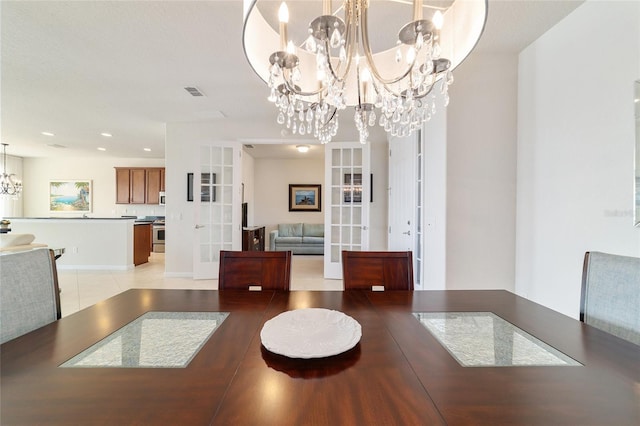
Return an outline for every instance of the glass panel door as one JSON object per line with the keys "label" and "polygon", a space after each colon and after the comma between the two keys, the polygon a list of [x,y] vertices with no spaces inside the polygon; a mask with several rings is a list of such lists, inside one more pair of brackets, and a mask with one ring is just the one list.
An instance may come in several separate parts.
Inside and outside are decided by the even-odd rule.
{"label": "glass panel door", "polygon": [[219,250],[241,250],[241,232],[239,220],[241,203],[240,196],[240,151],[237,147],[221,145],[200,146],[199,165],[199,171],[195,176],[194,186],[196,188],[194,199],[195,214],[194,263],[194,279],[213,279],[218,277],[219,259]]}
{"label": "glass panel door", "polygon": [[328,205],[325,212],[325,243],[324,270],[325,278],[336,279],[342,279],[341,254],[343,250],[359,251],[368,250],[369,242],[370,165],[369,160],[370,152],[369,145],[352,142],[340,143],[335,142],[326,145],[325,160],[325,185],[328,190]]}

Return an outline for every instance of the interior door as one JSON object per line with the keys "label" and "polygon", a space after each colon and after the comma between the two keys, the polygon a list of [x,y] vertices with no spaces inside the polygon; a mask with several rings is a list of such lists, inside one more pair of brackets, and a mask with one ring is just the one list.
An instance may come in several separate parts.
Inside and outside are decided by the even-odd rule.
{"label": "interior door", "polygon": [[389,178],[388,229],[389,235],[387,248],[391,251],[412,251],[414,262],[414,288],[421,289],[422,257],[422,205],[423,201],[422,192],[423,181],[422,164],[421,132],[417,131],[408,137],[400,138],[394,137],[389,139]]}
{"label": "interior door", "polygon": [[369,145],[356,142],[333,142],[325,146],[325,186],[328,190],[325,199],[325,238],[324,277],[330,279],[342,279],[342,269],[341,254],[342,250],[364,251],[369,249],[369,218],[370,182],[370,150]]}
{"label": "interior door", "polygon": [[241,152],[240,148],[229,143],[217,143],[200,147],[193,184],[194,192],[193,196],[195,216],[194,257],[194,279],[214,279],[218,277],[220,250],[241,250]]}
{"label": "interior door", "polygon": [[389,190],[388,215],[389,227],[388,250],[393,251],[405,251],[414,249],[414,243],[415,231],[414,227],[416,214],[415,213],[415,186],[416,178],[415,161],[416,157],[415,146],[415,132],[412,135],[404,138],[398,138],[394,137],[389,140]]}

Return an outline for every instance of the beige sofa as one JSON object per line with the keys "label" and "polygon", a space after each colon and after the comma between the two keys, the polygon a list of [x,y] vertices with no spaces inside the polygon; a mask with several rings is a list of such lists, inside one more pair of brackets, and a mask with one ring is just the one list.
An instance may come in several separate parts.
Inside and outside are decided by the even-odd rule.
{"label": "beige sofa", "polygon": [[324,254],[324,224],[292,223],[294,224],[279,224],[277,229],[270,232],[270,251],[290,251],[294,254]]}

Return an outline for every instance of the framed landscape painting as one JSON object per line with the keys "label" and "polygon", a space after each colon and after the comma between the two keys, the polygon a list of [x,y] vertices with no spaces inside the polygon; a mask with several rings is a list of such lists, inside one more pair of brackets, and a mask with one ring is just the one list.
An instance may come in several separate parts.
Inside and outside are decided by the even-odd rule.
{"label": "framed landscape painting", "polygon": [[289,211],[313,211],[317,212],[321,211],[321,185],[317,184],[289,184]]}
{"label": "framed landscape painting", "polygon": [[49,182],[49,211],[53,213],[88,213],[92,211],[92,184],[91,180],[56,180]]}

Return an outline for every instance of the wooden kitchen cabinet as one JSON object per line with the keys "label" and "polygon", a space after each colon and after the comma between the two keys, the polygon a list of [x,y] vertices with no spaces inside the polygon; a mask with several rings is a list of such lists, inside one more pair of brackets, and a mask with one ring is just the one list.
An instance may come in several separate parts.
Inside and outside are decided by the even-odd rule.
{"label": "wooden kitchen cabinet", "polygon": [[152,241],[152,224],[148,223],[143,224],[134,224],[134,240],[133,244],[134,248],[134,265],[136,266],[148,262],[151,253]]}
{"label": "wooden kitchen cabinet", "polygon": [[159,204],[159,192],[163,190],[161,182],[161,169],[146,169],[146,204]]}
{"label": "wooden kitchen cabinet", "polygon": [[159,204],[159,192],[164,190],[164,168],[124,168],[116,167],[116,204]]}

